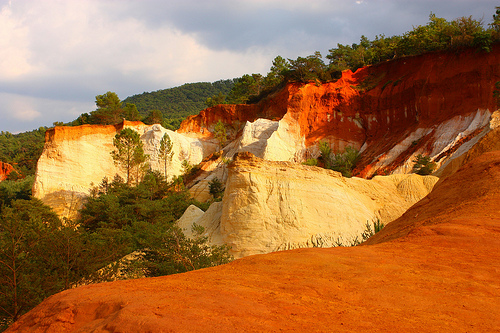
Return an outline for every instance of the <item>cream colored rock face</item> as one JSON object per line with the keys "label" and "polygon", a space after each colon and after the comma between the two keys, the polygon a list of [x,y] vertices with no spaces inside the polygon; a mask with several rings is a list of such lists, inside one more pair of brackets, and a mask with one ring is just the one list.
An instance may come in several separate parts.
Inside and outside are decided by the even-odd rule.
{"label": "cream colored rock face", "polygon": [[[232,254],[237,258],[250,255],[303,247],[329,247],[341,244],[348,245],[364,231],[366,223],[379,219],[386,224],[402,215],[408,208],[429,193],[438,179],[432,176],[404,175],[378,176],[371,180],[356,178],[348,179],[333,171],[286,162],[274,162],[262,160],[248,153],[239,153],[229,170],[229,176],[222,204],[213,207],[207,216],[197,217],[195,222],[209,228],[211,234],[207,234],[213,244],[225,243],[232,247]],[[217,208],[222,210],[219,222],[213,210]],[[184,228],[188,228],[190,224],[184,219],[183,224]],[[218,226],[218,230],[212,226]]]}
{"label": "cream colored rock face", "polygon": [[[116,129],[112,126],[94,126],[89,129],[88,125],[69,128],[55,128],[53,137],[47,140],[42,154],[38,162],[36,176],[33,193],[35,197],[39,198],[54,209],[62,217],[74,217],[92,186],[98,185],[105,176],[111,179],[117,174],[124,177],[124,173],[114,163],[110,153],[114,150],[113,139],[120,128]],[[214,142],[196,139],[165,129],[159,125],[146,125],[134,122],[124,122],[123,127],[131,127],[139,133],[143,142],[145,153],[149,155],[149,162],[153,170],[164,171],[164,166],[158,159],[158,152],[161,139],[166,132],[172,141],[174,154],[168,169],[168,177],[180,175],[182,171],[181,162],[186,159],[192,164],[198,164],[207,156],[215,151],[216,146]]]}

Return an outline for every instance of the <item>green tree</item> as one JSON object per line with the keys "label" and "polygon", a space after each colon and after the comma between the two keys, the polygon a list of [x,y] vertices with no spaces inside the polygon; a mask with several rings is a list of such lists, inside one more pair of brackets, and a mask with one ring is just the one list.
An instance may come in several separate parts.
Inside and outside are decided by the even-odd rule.
{"label": "green tree", "polygon": [[115,124],[120,123],[123,119],[123,112],[122,103],[118,97],[116,93],[108,91],[108,92],[102,95],[96,95],[96,102],[97,110],[91,112],[91,118],[92,123],[99,124]]}
{"label": "green tree", "polygon": [[140,115],[137,108],[135,104],[130,103],[126,103],[125,107],[123,109],[123,116],[126,120],[133,121],[140,121],[141,119]]}
{"label": "green tree", "polygon": [[220,119],[216,124],[214,128],[214,133],[213,133],[215,138],[218,142],[219,143],[218,150],[220,151],[223,147],[226,141],[227,141],[227,137],[226,128],[224,124]]}
{"label": "green tree", "polygon": [[208,182],[209,186],[209,193],[214,197],[212,198],[217,199],[221,198],[224,192],[224,187],[222,183],[218,178],[215,178]]}
{"label": "green tree", "polygon": [[413,167],[412,172],[421,175],[431,175],[434,170],[436,166],[436,165],[431,159],[429,156],[423,156],[422,154],[418,154],[413,161],[414,163]]}
{"label": "green tree", "polygon": [[151,277],[185,272],[203,268],[216,266],[230,262],[233,258],[229,253],[229,247],[226,245],[219,246],[207,244],[207,237],[200,236],[205,230],[199,226],[194,226],[195,235],[194,238],[187,238],[179,228],[174,225],[167,229],[159,232],[149,233],[156,236],[155,239],[149,242],[142,252],[143,254],[143,260],[140,264],[146,276]]}
{"label": "green tree", "polygon": [[168,175],[167,170],[173,157],[174,152],[173,151],[173,144],[168,134],[166,133],[165,133],[162,138],[160,142],[159,155],[159,159],[163,162],[164,170],[164,176],[166,180]]}
{"label": "green tree", "polygon": [[326,67],[322,59],[321,53],[317,50],[314,55],[307,56],[306,58],[302,57],[298,57],[296,60],[288,59],[290,65],[290,69],[287,73],[286,76],[288,80],[302,82],[306,83],[312,81],[322,81],[325,77],[325,73]]}
{"label": "green tree", "polygon": [[285,77],[286,73],[290,70],[290,63],[284,58],[278,55],[274,59],[270,70],[264,79],[264,84],[267,89],[271,89],[279,85],[284,82]]}
{"label": "green tree", "polygon": [[[111,153],[113,159],[116,165],[122,168],[122,169],[126,174],[126,181],[129,186],[132,179],[132,172],[135,170],[139,170],[149,156],[144,153],[143,144],[137,132],[129,128],[125,128],[115,135],[113,142],[115,149]],[[138,176],[135,182],[139,181]],[[138,175],[139,171],[137,171],[137,177]]]}
{"label": "green tree", "polygon": [[227,246],[208,246],[206,238],[197,235],[192,239],[187,238],[175,224],[190,204],[200,204],[190,198],[188,190],[175,191],[159,173],[149,172],[138,186],[132,187],[118,180],[112,182],[104,181],[92,191],[93,195],[89,197],[84,207],[80,212],[80,219],[76,222],[90,233],[101,235],[104,243],[115,242],[115,256],[110,259],[115,261],[127,254],[136,251],[140,253],[137,261],[131,263],[125,271],[132,273],[138,271],[145,272],[145,276],[155,276],[183,272],[224,263],[231,259]]}
{"label": "green tree", "polygon": [[213,107],[217,105],[224,104],[225,104],[225,102],[226,96],[221,93],[223,92],[219,92],[219,94],[211,97],[208,97],[205,103],[207,107]]}
{"label": "green tree", "polygon": [[158,124],[163,124],[163,116],[161,111],[159,110],[151,110],[148,115],[143,121],[144,123],[149,125]]}

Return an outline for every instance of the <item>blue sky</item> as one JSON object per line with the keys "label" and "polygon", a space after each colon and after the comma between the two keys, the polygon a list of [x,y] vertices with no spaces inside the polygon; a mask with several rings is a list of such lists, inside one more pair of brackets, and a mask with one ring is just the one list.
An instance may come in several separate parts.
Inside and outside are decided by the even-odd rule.
{"label": "blue sky", "polygon": [[498,1],[486,0],[300,0],[179,0],[116,0],[112,1],[70,0],[0,0],[0,131],[20,132],[51,125],[56,121],[66,122],[95,109],[95,96],[110,91],[116,92],[121,99],[136,94],[168,88],[191,82],[211,82],[221,79],[235,78],[247,73],[267,73],[275,56],[279,55],[292,59],[319,51],[325,56],[337,43],[348,44],[358,42],[362,34],[371,39],[378,34],[399,35],[415,26],[427,23],[430,12],[449,20],[470,15],[489,24]]}

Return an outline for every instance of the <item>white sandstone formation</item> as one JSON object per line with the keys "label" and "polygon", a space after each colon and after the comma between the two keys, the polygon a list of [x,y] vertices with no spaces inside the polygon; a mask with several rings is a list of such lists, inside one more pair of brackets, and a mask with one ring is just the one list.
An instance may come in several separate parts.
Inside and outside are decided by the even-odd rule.
{"label": "white sandstone formation", "polygon": [[[334,171],[287,162],[266,161],[255,157],[248,153],[239,153],[229,168],[229,175],[222,203],[213,204],[203,216],[194,218],[190,221],[183,217],[181,225],[188,232],[192,223],[203,226],[212,244],[219,245],[225,243],[232,247],[232,254],[237,258],[250,255],[303,247],[329,247],[341,244],[348,245],[364,231],[367,222],[371,223],[377,219],[387,223],[399,217],[412,205],[429,193],[438,179],[432,176],[404,175],[378,176],[371,180],[356,178],[345,178]],[[220,219],[215,211],[220,210]]]}
{"label": "white sandstone formation", "polygon": [[124,121],[121,125],[85,125],[73,127],[56,127],[47,131],[43,153],[38,161],[33,195],[52,207],[62,217],[72,217],[81,206],[83,198],[88,195],[91,188],[101,182],[104,177],[111,179],[117,174],[123,177],[124,173],[114,163],[110,153],[114,150],[113,138],[121,129],[129,127],[139,132],[144,145],[145,153],[150,156],[149,161],[152,169],[163,172],[163,167],[158,160],[158,152],[161,139],[166,132],[172,141],[174,154],[168,173],[169,178],[182,173],[181,162],[186,159],[192,164],[198,164],[207,156],[214,152],[216,148],[215,142],[193,138],[165,129],[159,125],[146,125],[140,122],[132,122]]}

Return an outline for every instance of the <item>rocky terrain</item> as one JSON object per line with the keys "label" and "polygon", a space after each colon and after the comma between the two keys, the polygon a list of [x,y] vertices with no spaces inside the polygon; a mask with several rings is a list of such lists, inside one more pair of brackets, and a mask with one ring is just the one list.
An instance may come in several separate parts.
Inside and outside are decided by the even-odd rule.
{"label": "rocky terrain", "polygon": [[54,295],[16,322],[7,332],[117,332],[271,332],[288,331],[345,332],[500,332],[498,300],[500,296],[500,213],[498,203],[500,199],[500,151],[495,151],[479,156],[436,185],[431,193],[370,240],[369,245],[346,248],[340,247],[325,249],[299,249],[246,257],[227,265],[165,277],[124,281],[85,286]]}
{"label": "rocky terrain", "polygon": [[247,152],[239,152],[229,167],[229,174],[222,203],[216,203],[205,213],[192,207],[179,221],[179,225],[189,234],[193,223],[203,226],[206,234],[214,244],[228,244],[232,248],[231,253],[237,258],[244,256],[303,247],[329,247],[341,245],[351,245],[356,239],[360,241],[367,224],[379,220],[387,223],[399,217],[411,206],[427,195],[439,178],[432,176],[421,176],[414,174],[396,174],[388,176],[377,176],[370,180],[359,178],[344,178],[340,173],[313,166],[307,166],[289,162],[262,160]]}
{"label": "rocky terrain", "polygon": [[[279,331],[392,332],[500,332],[498,300],[500,296],[500,131],[500,115],[493,92],[500,77],[500,48],[496,47],[489,54],[473,51],[431,53],[343,72],[341,80],[321,85],[293,83],[256,104],[215,106],[185,120],[177,132],[168,131],[158,125],[147,126],[135,121],[112,126],[57,127],[47,131],[44,151],[38,165],[33,194],[56,209],[59,215],[72,216],[92,185],[119,172],[110,157],[114,135],[127,126],[139,131],[153,168],[158,170],[157,151],[160,138],[167,132],[174,143],[174,160],[170,176],[180,174],[183,159],[202,167],[189,184],[192,195],[202,201],[209,199],[208,182],[218,177],[227,187],[222,201],[213,203],[205,213],[192,205],[177,223],[188,233],[193,222],[203,226],[212,244],[229,244],[238,260],[223,266],[159,278],[131,280],[80,287],[54,295],[17,321],[8,331],[58,332],[63,331],[96,332],[124,331],[145,332],[275,332]],[[319,156],[318,141],[327,141],[336,153],[351,145],[362,153],[353,178],[344,178],[337,172],[299,164],[307,158]],[[429,155],[439,168],[432,176],[409,175],[416,154]],[[344,248],[360,235],[366,223],[379,220],[388,225],[361,246]],[[219,119],[224,122],[230,138],[219,156],[213,154],[218,148],[212,132]]]}
{"label": "rocky terrain", "polygon": [[[417,181],[395,175],[410,174],[416,154],[429,155],[439,168],[434,175],[445,176],[453,172],[468,159],[469,154],[490,142],[498,119],[493,92],[500,68],[500,47],[489,53],[477,53],[474,49],[458,53],[444,52],[404,58],[374,66],[364,67],[353,73],[347,69],[338,81],[321,85],[293,83],[256,104],[215,106],[185,120],[176,133],[159,126],[125,121],[118,125],[98,126],[56,127],[47,131],[45,147],[38,163],[33,193],[62,216],[72,218],[83,203],[91,187],[100,183],[104,177],[112,178],[121,172],[114,164],[110,154],[114,135],[124,128],[132,128],[139,132],[152,168],[159,171],[158,151],[160,139],[166,132],[174,144],[174,156],[169,172],[170,177],[181,174],[181,161],[200,164],[201,170],[188,185],[192,196],[201,201],[210,200],[209,182],[218,177],[227,187],[222,204],[216,204],[205,217],[184,218],[182,226],[188,233],[193,222],[204,225],[213,244],[229,243],[235,257],[301,247],[345,245],[360,237],[366,223],[378,220],[386,224],[397,218],[408,208],[427,194],[435,181]],[[323,169],[300,166],[302,161],[319,155],[319,141],[327,141],[335,152],[342,152],[347,145],[360,149],[361,159],[353,173],[357,177],[347,180]],[[229,139],[219,157],[212,155],[219,147],[213,135],[215,122],[224,121]],[[228,165],[224,162],[243,152],[255,155],[259,159],[240,159]],[[375,175],[394,175],[385,180]]]}

